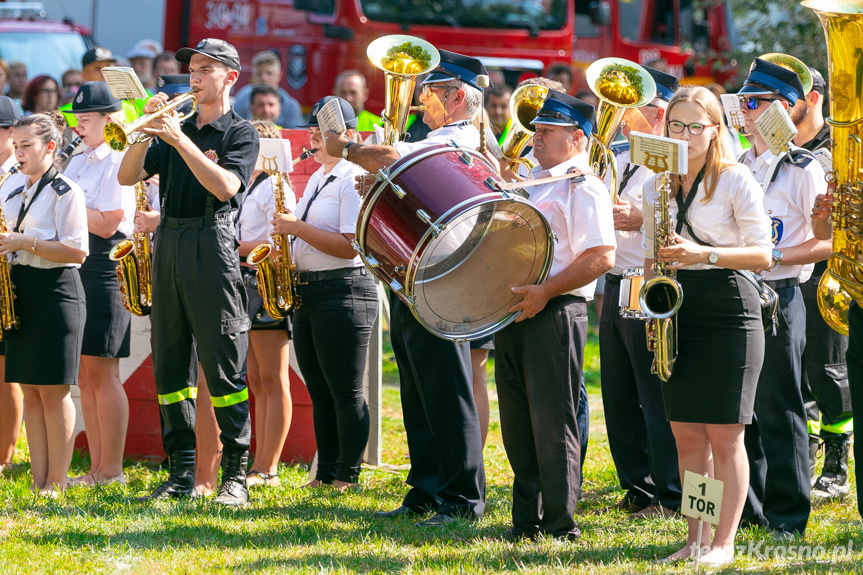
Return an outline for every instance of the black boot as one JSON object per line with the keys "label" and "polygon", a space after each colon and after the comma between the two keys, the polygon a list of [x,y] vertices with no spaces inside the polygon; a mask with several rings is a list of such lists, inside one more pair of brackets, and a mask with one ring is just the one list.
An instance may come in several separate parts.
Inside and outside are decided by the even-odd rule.
{"label": "black boot", "polygon": [[825,460],[821,475],[814,484],[811,494],[815,498],[824,498],[828,499],[841,497],[850,493],[847,479],[848,465],[848,456],[850,444],[850,433],[838,434],[822,431],[822,436],[825,446]]}
{"label": "black boot", "polygon": [[161,499],[187,497],[192,495],[195,485],[195,449],[172,452],[168,454],[168,464],[169,474],[168,479],[156,488],[150,495],[138,498],[139,502]]}
{"label": "black boot", "polygon": [[819,436],[813,434],[809,434],[809,465],[810,487],[814,486],[816,479],[816,468],[818,452],[821,445],[821,441]]}
{"label": "black boot", "polygon": [[249,493],[246,486],[246,470],[248,459],[248,451],[225,448],[222,455],[221,465],[222,473],[222,481],[215,502],[226,506],[243,506],[249,503]]}

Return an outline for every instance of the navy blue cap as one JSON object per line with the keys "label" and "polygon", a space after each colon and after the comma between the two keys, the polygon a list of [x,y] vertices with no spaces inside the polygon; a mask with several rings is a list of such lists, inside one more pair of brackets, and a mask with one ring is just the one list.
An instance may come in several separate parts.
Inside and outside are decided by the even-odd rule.
{"label": "navy blue cap", "polygon": [[12,126],[16,121],[22,117],[21,111],[16,103],[10,98],[4,95],[5,96],[0,96],[0,128],[7,128]]}
{"label": "navy blue cap", "polygon": [[170,75],[164,75],[160,76],[157,82],[157,92],[164,93],[169,95],[186,93],[190,91],[190,74],[174,74]]}
{"label": "navy blue cap", "polygon": [[460,80],[481,91],[476,78],[480,75],[488,76],[488,72],[482,62],[478,59],[445,50],[439,50],[440,58],[440,62],[437,68],[430,73],[422,83],[422,85],[449,81],[453,79]]}
{"label": "navy blue cap", "polygon": [[550,90],[541,108],[531,124],[545,124],[563,126],[577,126],[586,134],[590,134],[596,121],[594,108],[589,104],[573,96],[554,90]]}
{"label": "navy blue cap", "polygon": [[306,125],[298,127],[318,127],[317,115],[323,106],[333,99],[338,99],[346,127],[350,129],[357,129],[358,122],[355,111],[349,102],[341,97],[333,96],[326,96],[314,104],[311,110],[308,122]]}
{"label": "navy blue cap", "polygon": [[757,57],[742,88],[738,91],[738,95],[756,95],[775,94],[784,98],[792,105],[805,94],[798,75],[793,71]]}
{"label": "navy blue cap", "polygon": [[82,57],[82,68],[86,67],[86,66],[95,62],[116,62],[116,59],[110,50],[101,46],[94,46],[94,47],[86,51]]}
{"label": "navy blue cap", "polygon": [[122,106],[121,101],[112,95],[106,83],[102,81],[93,81],[83,83],[78,89],[72,103],[72,113],[101,112],[112,112],[119,111]]}
{"label": "navy blue cap", "polygon": [[656,93],[659,98],[665,101],[670,101],[673,95],[679,87],[679,80],[674,76],[656,69],[647,66],[643,66],[646,71],[651,75],[656,85]]}

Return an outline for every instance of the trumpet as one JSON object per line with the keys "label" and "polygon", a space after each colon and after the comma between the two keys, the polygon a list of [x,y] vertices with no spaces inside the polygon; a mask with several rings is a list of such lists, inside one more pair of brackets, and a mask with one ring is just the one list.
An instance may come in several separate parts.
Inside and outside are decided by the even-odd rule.
{"label": "trumpet", "polygon": [[144,127],[155,119],[167,113],[177,109],[186,102],[192,102],[192,108],[188,113],[180,115],[178,119],[182,121],[194,114],[196,109],[197,103],[195,95],[198,87],[192,87],[191,91],[176,97],[157,111],[141,117],[134,121],[125,125],[114,123],[108,123],[104,129],[104,139],[111,149],[118,151],[122,151],[132,144],[142,143],[150,140],[152,136],[138,132]]}

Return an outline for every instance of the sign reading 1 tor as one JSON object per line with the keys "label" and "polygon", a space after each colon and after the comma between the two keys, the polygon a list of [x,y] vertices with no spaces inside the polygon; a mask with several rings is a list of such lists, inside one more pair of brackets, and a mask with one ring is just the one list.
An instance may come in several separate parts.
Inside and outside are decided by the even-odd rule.
{"label": "sign reading 1 tor", "polygon": [[723,482],[713,479],[685,470],[681,510],[683,515],[704,521],[713,525],[718,525],[723,491]]}

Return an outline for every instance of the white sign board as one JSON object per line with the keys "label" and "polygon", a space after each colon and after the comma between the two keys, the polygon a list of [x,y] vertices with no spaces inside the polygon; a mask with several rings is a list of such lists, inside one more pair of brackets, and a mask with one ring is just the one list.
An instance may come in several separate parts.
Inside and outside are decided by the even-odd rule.
{"label": "white sign board", "polygon": [[636,164],[644,166],[656,173],[667,172],[678,174],[686,174],[688,170],[687,141],[636,132],[632,131],[629,136],[631,153],[630,162]]}
{"label": "white sign board", "polygon": [[256,170],[262,170],[268,173],[273,174],[279,172],[289,172],[293,171],[293,165],[291,157],[291,152],[290,141],[286,139],[268,138],[260,138],[260,146],[259,155],[255,167]]}
{"label": "white sign board", "polygon": [[711,479],[705,476],[694,473],[687,470],[684,477],[681,511],[683,515],[704,521],[713,525],[718,525],[723,491],[723,484],[720,480]]}

